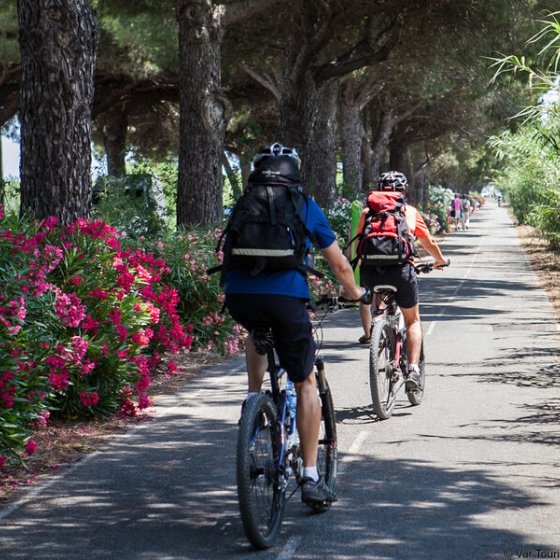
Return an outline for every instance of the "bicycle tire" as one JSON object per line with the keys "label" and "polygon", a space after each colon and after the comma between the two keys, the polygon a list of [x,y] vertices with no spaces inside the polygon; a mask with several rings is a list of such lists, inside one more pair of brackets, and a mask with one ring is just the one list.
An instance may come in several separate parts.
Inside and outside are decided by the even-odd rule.
{"label": "bicycle tire", "polygon": [[396,400],[396,389],[395,385],[392,381],[393,373],[393,367],[392,365],[395,354],[395,339],[393,331],[385,320],[380,320],[375,322],[371,337],[370,348],[370,362],[369,366],[370,380],[370,390],[372,399],[373,411],[378,418],[384,420],[389,419],[392,415]]}
{"label": "bicycle tire", "polygon": [[237,449],[237,484],[240,513],[245,534],[253,546],[258,549],[266,549],[273,545],[281,525],[286,498],[284,487],[279,479],[281,475],[277,467],[280,450],[281,434],[277,410],[271,397],[266,394],[259,394],[248,400],[240,422]]}
{"label": "bicycle tire", "polygon": [[[320,476],[334,493],[336,484],[337,468],[337,444],[336,415],[331,392],[323,370],[318,370],[318,377],[319,395],[321,403],[321,422],[319,440],[317,466]],[[323,512],[330,508],[331,503],[313,507],[316,512]]]}
{"label": "bicycle tire", "polygon": [[420,405],[423,401],[425,390],[425,363],[423,341],[422,343],[420,356],[419,367],[421,390],[407,391],[406,393],[409,401],[411,405],[416,406]]}

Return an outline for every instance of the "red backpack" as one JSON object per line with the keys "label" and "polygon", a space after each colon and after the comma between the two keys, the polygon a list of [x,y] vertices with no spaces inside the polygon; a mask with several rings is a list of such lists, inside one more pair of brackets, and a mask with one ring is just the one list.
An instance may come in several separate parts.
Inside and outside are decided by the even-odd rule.
{"label": "red backpack", "polygon": [[413,258],[415,254],[413,240],[408,228],[405,218],[405,203],[403,194],[397,191],[373,191],[368,195],[367,206],[369,211],[365,217],[362,230],[354,237],[358,240],[354,267],[360,260],[363,266],[382,266],[401,265]]}

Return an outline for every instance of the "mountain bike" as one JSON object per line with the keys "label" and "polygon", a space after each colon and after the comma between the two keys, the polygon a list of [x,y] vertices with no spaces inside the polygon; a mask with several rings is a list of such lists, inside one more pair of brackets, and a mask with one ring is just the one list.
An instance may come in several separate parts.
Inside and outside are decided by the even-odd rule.
{"label": "mountain bike", "polygon": [[[281,525],[286,502],[296,493],[303,480],[303,460],[298,438],[295,414],[295,390],[284,369],[280,367],[274,347],[274,342],[271,330],[252,331],[253,342],[259,353],[267,355],[270,386],[267,391],[251,397],[244,405],[240,421],[237,448],[237,483],[239,504],[243,528],[248,539],[257,549],[266,549],[273,545]],[[336,483],[337,461],[337,440],[335,411],[323,361],[320,357],[316,357],[314,370],[321,407],[321,423],[317,466],[320,476],[333,491]],[[337,298],[323,298],[315,302],[315,306],[326,310],[315,329],[315,337],[326,312],[338,307]],[[317,512],[325,512],[330,506],[329,502],[312,507]],[[320,340],[317,345],[320,350]]]}
{"label": "mountain bike", "polygon": [[[402,314],[396,302],[397,287],[390,285],[378,285],[373,288],[377,303],[373,318],[370,345],[370,361],[369,365],[370,387],[374,413],[379,419],[384,420],[392,416],[399,392],[405,384],[405,377],[408,369],[407,334]],[[416,406],[420,405],[424,397],[425,389],[425,367],[424,346],[422,341],[419,364],[420,380],[420,387],[413,390],[407,390],[406,395],[411,405]],[[420,263],[414,267],[417,274],[426,273],[433,271],[433,263]]]}

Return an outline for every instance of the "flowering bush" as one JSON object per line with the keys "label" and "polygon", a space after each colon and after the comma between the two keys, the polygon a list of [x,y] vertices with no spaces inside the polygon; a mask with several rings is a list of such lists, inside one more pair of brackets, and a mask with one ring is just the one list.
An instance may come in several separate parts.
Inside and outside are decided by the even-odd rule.
{"label": "flowering bush", "polygon": [[144,245],[150,253],[161,257],[168,264],[164,277],[167,284],[174,287],[179,295],[178,313],[184,319],[188,319],[193,325],[194,349],[222,353],[227,355],[239,352],[243,346],[243,331],[222,308],[224,300],[223,288],[220,284],[220,274],[207,275],[207,270],[215,265],[221,257],[216,258],[214,251],[222,230],[217,228],[211,231],[201,230],[193,230],[168,233],[162,240],[154,241],[144,240]]}
{"label": "flowering bush", "polygon": [[429,185],[429,202],[427,206],[423,211],[424,218],[428,218],[426,224],[430,227],[439,228],[433,230],[432,233],[437,233],[441,231],[448,231],[450,224],[449,212],[451,201],[453,198],[453,190],[440,186]]}
{"label": "flowering bush", "polygon": [[190,348],[193,338],[191,326],[180,320],[178,291],[161,280],[170,271],[164,260],[141,249],[124,246],[122,235],[114,228],[99,220],[79,220],[67,227],[60,227],[54,218],[38,223],[0,215],[0,271],[3,287],[0,292],[0,458],[24,444],[27,454],[36,450],[30,436],[31,427],[45,424],[50,413],[64,417],[102,415],[117,411],[131,415],[149,406],[148,390],[151,375],[164,361],[172,371],[175,363],[163,359],[164,355]]}
{"label": "flowering bush", "polygon": [[438,215],[434,213],[422,212],[422,216],[431,233],[435,234],[439,232],[443,229],[440,223]]}

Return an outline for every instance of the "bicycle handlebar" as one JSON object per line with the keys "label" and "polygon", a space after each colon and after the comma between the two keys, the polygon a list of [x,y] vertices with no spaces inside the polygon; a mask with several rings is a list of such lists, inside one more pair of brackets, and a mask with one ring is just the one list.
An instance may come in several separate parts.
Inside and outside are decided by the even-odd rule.
{"label": "bicycle handlebar", "polygon": [[347,299],[342,296],[328,296],[324,295],[319,298],[312,303],[312,307],[320,307],[325,306],[329,308],[337,308],[344,304],[362,303],[368,305],[372,302],[373,296],[372,292],[368,289],[366,289],[363,295],[359,299],[355,300],[351,300]]}
{"label": "bicycle handlebar", "polygon": [[[414,265],[415,271],[419,274],[424,273],[428,273],[434,270],[434,262],[427,262],[423,263],[419,263],[418,265]],[[438,269],[445,267],[450,266],[450,259],[447,259],[447,260],[446,264],[441,267],[438,267]]]}

